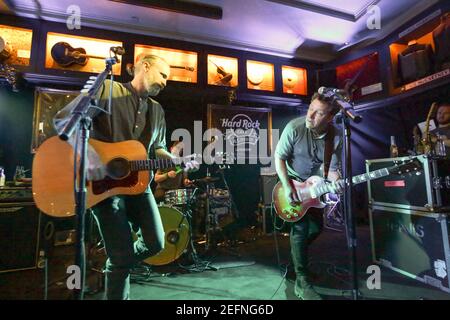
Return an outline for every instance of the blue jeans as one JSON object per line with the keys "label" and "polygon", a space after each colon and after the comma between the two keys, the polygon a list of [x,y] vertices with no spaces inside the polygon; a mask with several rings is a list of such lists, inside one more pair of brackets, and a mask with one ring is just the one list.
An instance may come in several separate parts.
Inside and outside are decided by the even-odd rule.
{"label": "blue jeans", "polygon": [[[100,233],[103,239],[107,256],[105,272],[106,276],[106,299],[118,300],[129,299],[130,289],[130,271],[136,263],[156,254],[164,248],[164,231],[162,222],[157,205],[152,193],[143,193],[143,194],[132,196],[114,196],[103,201],[94,207],[93,211],[98,224]],[[132,231],[130,226],[130,222],[136,232],[137,240],[133,241]]]}
{"label": "blue jeans", "polygon": [[323,228],[323,222],[322,218],[323,210],[315,208],[310,208],[304,217],[299,221],[292,224],[290,234],[291,257],[297,277],[302,276],[308,276],[308,247],[320,234]]}

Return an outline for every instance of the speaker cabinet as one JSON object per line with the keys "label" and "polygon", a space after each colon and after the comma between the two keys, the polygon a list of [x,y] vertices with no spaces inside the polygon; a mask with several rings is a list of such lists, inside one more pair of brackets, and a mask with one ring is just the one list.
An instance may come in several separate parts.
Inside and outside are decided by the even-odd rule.
{"label": "speaker cabinet", "polygon": [[18,202],[16,203],[0,203],[0,273],[11,271],[30,269],[36,268],[38,255],[39,231],[39,221],[40,215],[39,211],[35,206],[33,202]]}
{"label": "speaker cabinet", "polygon": [[76,217],[64,218],[56,218],[48,216],[39,211],[33,202],[12,202],[10,203],[0,203],[0,273],[5,272],[16,271],[36,268],[38,263],[39,253],[41,251],[47,256],[51,256],[55,247],[65,245],[74,245],[76,237]]}

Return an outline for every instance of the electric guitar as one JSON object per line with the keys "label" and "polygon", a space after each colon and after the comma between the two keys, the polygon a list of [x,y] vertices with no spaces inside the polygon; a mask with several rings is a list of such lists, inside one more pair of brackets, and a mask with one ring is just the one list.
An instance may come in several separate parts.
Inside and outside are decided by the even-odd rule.
{"label": "electric guitar", "polygon": [[[106,143],[90,138],[89,143],[97,153],[106,169],[106,175],[104,179],[95,181],[87,181],[86,207],[90,208],[101,201],[115,195],[136,195],[144,192],[150,181],[150,170],[174,168],[184,168],[183,159],[192,157],[179,158],[175,160],[167,159],[147,159],[147,150],[140,142],[132,140],[114,143]],[[74,174],[74,150],[70,144],[55,136],[48,139],[37,148],[32,167],[32,192],[37,207],[46,214],[55,217],[69,217],[75,215]],[[77,164],[81,160],[78,155]]]}
{"label": "electric guitar", "polygon": [[[333,187],[330,183],[325,182],[324,178],[317,176],[312,176],[304,182],[300,182],[295,180],[290,179],[290,183],[294,188],[300,201],[291,204],[285,195],[285,191],[280,181],[275,185],[272,196],[276,213],[282,219],[287,222],[296,222],[304,217],[310,207],[320,208],[324,208],[326,204],[322,201],[321,196],[327,193],[334,192]],[[381,169],[352,177],[353,184],[357,184],[394,174],[400,175],[413,173],[420,174],[421,164],[416,158],[403,164]],[[340,180],[336,183],[343,183],[343,180]]]}

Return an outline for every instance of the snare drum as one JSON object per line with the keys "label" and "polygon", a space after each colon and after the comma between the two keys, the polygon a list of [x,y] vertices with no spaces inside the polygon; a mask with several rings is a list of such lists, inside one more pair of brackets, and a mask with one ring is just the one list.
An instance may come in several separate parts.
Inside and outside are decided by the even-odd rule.
{"label": "snare drum", "polygon": [[159,209],[165,233],[165,245],[163,250],[156,255],[150,257],[144,260],[144,262],[150,265],[164,265],[172,262],[179,258],[182,253],[186,250],[190,237],[189,233],[190,227],[188,220],[180,211],[172,207],[164,206],[160,206]]}
{"label": "snare drum", "polygon": [[173,190],[170,190],[166,191],[165,196],[165,202],[166,204],[175,206],[186,205],[190,199],[192,195],[193,191],[193,189],[177,189]]}

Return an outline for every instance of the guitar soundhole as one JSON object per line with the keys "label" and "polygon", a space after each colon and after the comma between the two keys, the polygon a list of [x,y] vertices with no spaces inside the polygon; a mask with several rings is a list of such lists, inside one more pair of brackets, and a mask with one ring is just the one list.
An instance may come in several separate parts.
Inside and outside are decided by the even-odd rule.
{"label": "guitar soundhole", "polygon": [[122,179],[129,175],[130,171],[130,166],[129,161],[123,158],[117,158],[108,162],[107,167],[107,175],[113,179],[118,179],[116,180]]}

